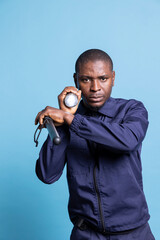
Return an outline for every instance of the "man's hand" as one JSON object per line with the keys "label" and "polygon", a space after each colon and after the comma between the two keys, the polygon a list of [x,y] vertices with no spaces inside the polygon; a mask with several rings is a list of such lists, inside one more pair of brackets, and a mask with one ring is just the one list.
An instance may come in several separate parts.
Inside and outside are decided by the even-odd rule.
{"label": "man's hand", "polygon": [[[72,86],[68,87],[66,87],[61,93],[58,97],[58,100],[60,109],[66,112],[73,114],[77,111],[78,105],[81,99],[81,90],[76,90],[78,89]],[[76,95],[78,98],[78,102],[76,106],[71,108],[66,107],[64,103],[64,100],[66,96],[68,93],[72,93]]]}
{"label": "man's hand", "polygon": [[65,123],[69,125],[71,124],[74,117],[74,115],[70,113],[64,111],[60,109],[55,108],[47,106],[46,108],[38,113],[35,119],[35,125],[37,125],[39,121],[40,125],[44,124],[43,123],[44,117],[48,116],[53,119],[53,120],[55,124],[55,126],[59,126]]}
{"label": "man's hand", "polygon": [[[66,87],[61,93],[58,97],[59,105],[60,109],[55,108],[47,106],[47,107],[38,113],[35,119],[35,125],[39,124],[37,123],[39,122],[41,126],[39,127],[42,127],[44,118],[47,116],[48,116],[53,119],[55,126],[59,126],[64,124],[65,123],[69,125],[71,124],[74,117],[74,115],[73,115],[76,111],[78,107],[78,105],[81,99],[81,90],[76,90],[78,89],[72,86],[70,87]],[[66,107],[64,103],[64,100],[68,92],[69,94],[70,92],[74,93],[78,98],[78,102],[76,106],[71,108]]]}

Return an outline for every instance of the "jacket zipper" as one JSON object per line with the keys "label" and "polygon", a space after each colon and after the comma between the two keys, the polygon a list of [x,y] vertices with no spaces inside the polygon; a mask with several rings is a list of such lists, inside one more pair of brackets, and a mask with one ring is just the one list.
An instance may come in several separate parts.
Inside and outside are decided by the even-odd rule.
{"label": "jacket zipper", "polygon": [[96,179],[96,170],[97,164],[96,162],[93,170],[94,184],[98,200],[98,203],[100,215],[101,222],[102,224],[102,228],[104,229],[102,229],[105,234],[105,228],[104,219],[103,215],[101,202],[100,195]]}

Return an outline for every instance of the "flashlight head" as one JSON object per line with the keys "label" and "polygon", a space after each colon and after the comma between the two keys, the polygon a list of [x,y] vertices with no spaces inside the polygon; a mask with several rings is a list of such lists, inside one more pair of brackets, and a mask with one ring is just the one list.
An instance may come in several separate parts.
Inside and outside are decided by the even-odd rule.
{"label": "flashlight head", "polygon": [[65,98],[64,100],[64,104],[68,107],[71,108],[77,105],[78,103],[78,97],[73,93],[68,93]]}

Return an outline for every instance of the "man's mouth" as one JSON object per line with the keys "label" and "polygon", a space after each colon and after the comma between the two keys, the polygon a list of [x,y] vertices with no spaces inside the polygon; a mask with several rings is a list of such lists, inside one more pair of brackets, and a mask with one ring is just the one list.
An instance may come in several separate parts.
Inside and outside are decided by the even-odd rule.
{"label": "man's mouth", "polygon": [[103,100],[103,96],[101,95],[90,95],[89,97],[89,101],[92,102],[99,102]]}

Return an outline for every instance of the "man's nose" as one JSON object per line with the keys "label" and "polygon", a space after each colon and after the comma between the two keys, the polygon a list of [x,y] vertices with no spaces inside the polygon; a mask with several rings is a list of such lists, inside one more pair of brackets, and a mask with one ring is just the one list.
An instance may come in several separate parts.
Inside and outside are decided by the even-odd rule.
{"label": "man's nose", "polygon": [[90,87],[91,91],[92,91],[96,92],[100,90],[101,90],[100,84],[99,80],[95,79],[93,81],[92,79],[91,85],[91,89]]}

